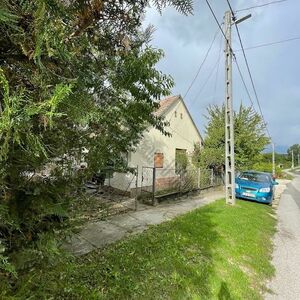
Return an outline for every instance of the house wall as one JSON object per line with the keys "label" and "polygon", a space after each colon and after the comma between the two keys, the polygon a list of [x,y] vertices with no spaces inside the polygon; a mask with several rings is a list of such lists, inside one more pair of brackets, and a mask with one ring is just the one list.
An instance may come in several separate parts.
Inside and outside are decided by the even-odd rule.
{"label": "house wall", "polygon": [[[129,159],[129,166],[134,167],[138,166],[140,176],[142,173],[142,167],[154,167],[154,154],[157,152],[164,154],[164,158],[163,169],[174,169],[174,170],[168,170],[166,176],[170,177],[175,176],[175,153],[176,148],[181,149],[186,149],[188,154],[192,154],[195,143],[201,143],[201,138],[191,119],[191,118],[185,106],[180,99],[180,103],[176,102],[169,109],[165,115],[167,120],[170,120],[170,126],[166,128],[168,132],[170,132],[172,136],[171,137],[165,136],[159,131],[154,128],[145,133],[144,137],[138,146],[136,152],[130,154]],[[163,178],[165,171],[157,172],[157,176],[161,175]],[[141,186],[141,176],[138,177],[138,186]]]}
{"label": "house wall", "polygon": [[[141,187],[142,175],[142,167],[154,167],[154,155],[156,152],[163,153],[164,156],[163,169],[157,169],[157,179],[162,178],[176,178],[177,174],[175,172],[175,154],[176,148],[181,149],[186,149],[188,155],[193,153],[195,143],[199,143],[202,145],[201,137],[181,99],[172,105],[168,109],[164,114],[166,116],[166,120],[170,121],[170,126],[165,129],[173,136],[168,137],[162,134],[161,132],[154,128],[150,128],[149,131],[145,132],[144,137],[139,144],[135,152],[129,153],[128,158],[128,163],[129,167],[138,167],[138,187]],[[110,185],[116,188],[126,190],[136,188],[136,181],[132,180],[132,176],[121,174],[114,174],[113,178],[110,179]],[[144,180],[143,187],[148,181],[151,185],[152,177],[152,169],[144,170]]]}

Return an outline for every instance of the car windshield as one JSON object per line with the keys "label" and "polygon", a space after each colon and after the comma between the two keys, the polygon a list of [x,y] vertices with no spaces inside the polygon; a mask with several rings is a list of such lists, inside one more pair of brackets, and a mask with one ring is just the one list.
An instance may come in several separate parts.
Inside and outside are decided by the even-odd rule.
{"label": "car windshield", "polygon": [[271,181],[269,175],[265,174],[255,173],[242,173],[239,177],[240,179],[245,180],[257,182],[269,182]]}

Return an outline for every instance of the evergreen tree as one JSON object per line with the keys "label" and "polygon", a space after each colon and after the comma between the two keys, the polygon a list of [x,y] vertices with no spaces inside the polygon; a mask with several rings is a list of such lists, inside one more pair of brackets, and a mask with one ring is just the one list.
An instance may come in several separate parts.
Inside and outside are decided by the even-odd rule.
{"label": "evergreen tree", "polygon": [[[52,227],[45,224],[55,216],[61,219],[78,186],[86,179],[106,166],[109,160],[122,165],[121,154],[133,149],[149,124],[164,132],[165,121],[153,114],[161,97],[168,95],[173,84],[172,79],[154,68],[164,53],[150,46],[151,27],[141,31],[141,24],[148,2],[144,0],[3,0],[0,5],[0,243],[4,250],[0,253],[0,266],[10,269],[4,256],[37,240],[41,233]],[[183,13],[191,13],[192,0],[152,1],[160,10],[167,5],[172,5]],[[74,162],[84,158],[89,168],[79,173],[74,170]],[[37,175],[46,170],[50,170],[51,174],[45,179]]]}

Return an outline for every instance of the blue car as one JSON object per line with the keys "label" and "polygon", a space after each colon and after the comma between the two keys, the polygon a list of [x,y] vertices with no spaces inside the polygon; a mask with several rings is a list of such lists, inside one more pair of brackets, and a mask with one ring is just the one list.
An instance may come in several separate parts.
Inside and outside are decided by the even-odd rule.
{"label": "blue car", "polygon": [[251,200],[268,204],[271,204],[274,197],[274,186],[279,183],[272,179],[272,175],[269,173],[253,171],[245,171],[240,174],[236,179],[236,185],[235,190],[237,198]]}

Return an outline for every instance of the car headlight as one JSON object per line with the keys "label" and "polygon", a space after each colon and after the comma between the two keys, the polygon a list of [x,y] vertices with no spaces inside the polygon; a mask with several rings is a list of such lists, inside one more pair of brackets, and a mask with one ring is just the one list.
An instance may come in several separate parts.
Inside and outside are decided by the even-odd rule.
{"label": "car headlight", "polygon": [[236,182],[235,187],[237,189],[239,189],[239,186]]}
{"label": "car headlight", "polygon": [[262,188],[258,191],[264,193],[269,193],[270,191],[270,187],[266,187],[268,188]]}

